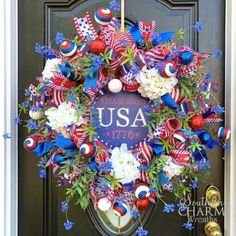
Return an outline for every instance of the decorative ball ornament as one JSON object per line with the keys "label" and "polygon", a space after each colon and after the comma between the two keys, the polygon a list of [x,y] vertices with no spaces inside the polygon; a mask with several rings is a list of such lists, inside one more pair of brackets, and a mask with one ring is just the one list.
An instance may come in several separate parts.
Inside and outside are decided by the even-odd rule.
{"label": "decorative ball ornament", "polygon": [[44,113],[40,110],[36,111],[30,110],[29,113],[30,118],[34,120],[38,120],[42,118],[43,114]]}
{"label": "decorative ball ornament", "polygon": [[123,87],[122,82],[118,79],[112,79],[108,84],[108,88],[110,92],[115,93],[119,93],[121,91]]}
{"label": "decorative ball ornament", "polygon": [[228,128],[224,127],[220,127],[218,131],[217,136],[224,141],[230,138],[230,134],[231,132]]}
{"label": "decorative ball ornament", "polygon": [[186,141],[186,137],[184,133],[180,130],[176,131],[175,132],[173,135],[173,136],[175,140],[175,141],[180,142],[182,143]]}
{"label": "decorative ball ornament", "polygon": [[93,40],[90,45],[90,50],[91,48],[92,53],[99,55],[99,54],[104,53],[105,49],[106,49],[106,45],[104,41],[102,39],[96,38],[98,39]]}
{"label": "decorative ball ornament", "polygon": [[89,158],[94,156],[96,152],[96,148],[94,144],[90,142],[86,142],[82,144],[80,148],[80,154],[84,157]]}
{"label": "decorative ball ornament", "polygon": [[200,139],[202,144],[206,144],[205,145],[212,139],[210,134],[206,132],[202,132],[199,136]]}
{"label": "decorative ball ornament", "polygon": [[166,61],[164,62],[163,63],[161,69],[161,76],[168,78],[173,77],[175,75],[177,68],[176,64],[174,62],[170,61]]}
{"label": "decorative ball ornament", "polygon": [[128,210],[128,206],[124,203],[115,202],[113,206],[113,210],[114,214],[120,217],[120,216],[124,216],[127,212]]}
{"label": "decorative ball ornament", "polygon": [[38,143],[37,140],[31,137],[30,137],[26,139],[25,140],[23,144],[24,148],[28,151],[30,151],[34,150],[37,146]]}
{"label": "decorative ball ornament", "polygon": [[140,210],[144,210],[148,208],[146,207],[148,207],[150,202],[149,199],[141,199],[143,200],[139,199],[136,199],[135,202],[136,207]]}
{"label": "decorative ball ornament", "polygon": [[77,47],[75,43],[74,42],[69,40],[65,40],[60,46],[60,51],[62,55],[66,57],[70,57],[74,56],[77,51]]}
{"label": "decorative ball ornament", "polygon": [[108,198],[104,197],[104,198],[99,199],[98,203],[98,207],[101,211],[105,212],[109,210],[111,208],[112,204],[110,200]]}
{"label": "decorative ball ornament", "polygon": [[99,25],[103,26],[107,26],[112,20],[112,13],[110,9],[108,8],[99,8],[95,13],[94,18],[95,16],[95,20]]}
{"label": "decorative ball ornament", "polygon": [[202,129],[205,123],[205,122],[203,118],[201,115],[194,115],[190,120],[189,124],[190,126],[193,130],[198,130]]}
{"label": "decorative ball ornament", "polygon": [[147,184],[141,184],[137,185],[137,186],[135,190],[135,194],[136,198],[141,199],[145,199],[149,197],[150,195],[150,191],[148,190],[150,190]]}
{"label": "decorative ball ornament", "polygon": [[188,51],[184,51],[182,52],[181,52],[180,56],[180,60],[181,64],[186,65],[192,64],[191,63],[193,60],[193,56],[192,52]]}

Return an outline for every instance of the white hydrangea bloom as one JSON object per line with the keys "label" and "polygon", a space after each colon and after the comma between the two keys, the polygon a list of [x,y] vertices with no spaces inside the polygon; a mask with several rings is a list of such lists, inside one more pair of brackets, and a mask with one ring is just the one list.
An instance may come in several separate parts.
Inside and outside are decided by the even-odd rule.
{"label": "white hydrangea bloom", "polygon": [[172,157],[164,155],[163,154],[161,158],[165,158],[166,157],[168,158],[166,164],[163,168],[163,170],[166,174],[169,179],[171,179],[175,176],[176,176],[180,175],[182,170],[183,170],[183,166],[177,164],[173,162],[173,161]]}
{"label": "white hydrangea bloom", "polygon": [[117,147],[112,150],[112,155],[110,159],[110,161],[112,164],[112,168],[111,174],[114,174],[115,178],[121,179],[120,181],[122,184],[129,183],[139,178],[140,174],[140,170],[137,168],[141,165],[140,164],[133,154],[128,149],[126,144],[122,144],[120,148]]}
{"label": "white hydrangea bloom", "polygon": [[145,66],[142,71],[140,71],[136,78],[137,80],[140,84],[140,86],[138,90],[140,94],[144,97],[146,97],[152,100],[156,99],[167,93],[170,93],[171,91],[175,86],[178,82],[178,80],[174,77],[167,78],[163,77],[159,74],[158,70],[154,68],[148,70]]}
{"label": "white hydrangea bloom", "polygon": [[45,111],[45,115],[46,115],[49,122],[48,123],[49,126],[54,130],[59,133],[63,134],[67,136],[67,127],[74,124],[80,125],[86,123],[86,121],[85,119],[81,117],[78,119],[76,114],[76,110],[70,102],[63,102],[57,107],[59,108],[52,107]]}
{"label": "white hydrangea bloom", "polygon": [[44,79],[48,79],[53,78],[53,70],[54,72],[57,68],[57,65],[60,64],[61,64],[62,60],[59,58],[54,58],[50,59],[47,59],[44,69],[42,73],[42,75]]}

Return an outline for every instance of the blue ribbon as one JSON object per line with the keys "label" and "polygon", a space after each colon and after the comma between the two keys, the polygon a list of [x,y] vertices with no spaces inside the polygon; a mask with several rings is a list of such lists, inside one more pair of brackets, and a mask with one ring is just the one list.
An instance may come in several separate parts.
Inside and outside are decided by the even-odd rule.
{"label": "blue ribbon", "polygon": [[161,33],[158,38],[153,40],[152,42],[153,46],[155,46],[161,43],[168,43],[171,39],[171,38],[174,33],[175,32],[163,32],[165,33]]}
{"label": "blue ribbon", "polygon": [[163,152],[163,147],[159,141],[158,139],[158,141],[154,143],[152,142],[148,142],[148,143],[152,148],[156,155],[160,156]]}
{"label": "blue ribbon", "polygon": [[70,153],[76,148],[76,145],[70,140],[61,135],[57,134],[56,135],[56,141],[54,141],[48,140],[42,143],[38,144],[36,148],[34,150],[36,157],[42,156],[43,155],[50,151],[54,146],[61,148],[66,149],[67,152]]}
{"label": "blue ribbon", "polygon": [[73,150],[77,147],[76,146],[73,141],[69,140],[71,139],[65,138],[64,136],[57,134],[56,135],[56,139],[55,146],[61,148],[66,149]]}
{"label": "blue ribbon", "polygon": [[172,109],[178,109],[179,106],[175,101],[170,95],[169,93],[164,94],[166,95],[161,96],[161,99],[164,104]]}
{"label": "blue ribbon", "polygon": [[53,142],[49,140],[47,141],[46,141],[43,143],[38,144],[36,148],[33,150],[35,153],[36,157],[42,156],[43,155],[51,150],[54,146],[54,142]]}
{"label": "blue ribbon", "polygon": [[98,68],[99,67],[95,66],[93,67],[92,68],[92,75],[87,75],[85,79],[85,83],[84,92],[87,93],[88,93],[90,88],[93,88],[95,92],[97,90],[97,86],[98,74]]}
{"label": "blue ribbon", "polygon": [[163,172],[160,172],[159,175],[158,181],[158,185],[161,186],[164,184],[168,185],[170,182],[168,178],[167,178]]}
{"label": "blue ribbon", "polygon": [[206,152],[204,148],[200,149],[202,150],[198,150],[193,153],[193,154],[195,161],[201,161],[202,159],[206,159],[207,161],[207,156]]}
{"label": "blue ribbon", "polygon": [[58,65],[59,68],[65,77],[70,80],[74,80],[76,78],[76,74],[73,70],[68,61],[66,61],[65,65],[59,64]]}
{"label": "blue ribbon", "polygon": [[136,22],[133,27],[130,27],[129,31],[138,48],[142,47],[141,46],[141,44],[140,44],[144,39],[139,29],[138,22]]}
{"label": "blue ribbon", "polygon": [[213,114],[214,114],[216,113],[212,111],[211,108],[209,109],[204,113],[202,115],[203,119],[207,118],[208,117]]}

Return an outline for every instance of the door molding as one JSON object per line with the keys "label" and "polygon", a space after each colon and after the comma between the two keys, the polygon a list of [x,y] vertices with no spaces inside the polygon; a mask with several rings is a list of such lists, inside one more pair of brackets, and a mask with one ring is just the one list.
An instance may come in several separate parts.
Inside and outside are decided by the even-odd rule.
{"label": "door molding", "polygon": [[236,38],[236,29],[235,25],[236,19],[236,4],[235,0],[226,0],[226,14],[225,12],[226,20],[225,47],[225,110],[226,108],[225,120],[226,126],[230,127],[231,131],[231,148],[230,152],[227,152],[225,156],[225,215],[225,222],[224,235],[229,236],[236,235],[235,223],[236,219],[236,203],[235,199],[236,193],[236,145],[235,147],[236,139],[236,132],[235,134],[236,126],[236,80],[235,82],[236,74],[236,44],[235,46]]}
{"label": "door molding", "polygon": [[[5,114],[0,123],[0,181],[0,185],[4,190],[4,194],[0,194],[0,235],[9,236],[18,236],[18,182],[18,152],[17,127],[14,123],[14,119],[17,114],[17,108],[18,98],[17,94],[18,86],[18,0],[5,0],[0,2],[0,17],[1,15],[0,25],[2,32],[0,35],[0,45],[4,45],[0,55],[1,59],[0,68],[0,92],[1,96],[0,103],[0,114]],[[226,110],[225,119],[226,125],[232,129],[231,144],[236,143],[236,136],[235,132],[236,126],[236,80],[236,69],[234,65],[236,64],[236,46],[232,43],[236,41],[236,29],[235,25],[236,19],[236,4],[235,0],[226,0],[226,15],[225,66],[225,106]],[[236,192],[236,148],[233,144],[230,152],[226,152],[225,171],[225,224],[224,235],[228,236],[232,236],[236,235],[236,230],[234,226],[236,219],[236,204],[235,200]],[[9,132],[12,138],[4,141],[1,135],[5,132]]]}
{"label": "door molding", "polygon": [[[1,97],[0,112],[1,116],[0,129],[0,183],[3,190],[1,194],[0,205],[0,235],[9,236],[18,236],[18,155],[18,143],[17,136],[18,138],[17,126],[13,123],[17,115],[18,91],[18,0],[4,0],[0,3],[1,31],[0,40],[2,47],[0,67],[0,91]],[[2,136],[4,132],[10,133],[11,138],[4,140]]]}

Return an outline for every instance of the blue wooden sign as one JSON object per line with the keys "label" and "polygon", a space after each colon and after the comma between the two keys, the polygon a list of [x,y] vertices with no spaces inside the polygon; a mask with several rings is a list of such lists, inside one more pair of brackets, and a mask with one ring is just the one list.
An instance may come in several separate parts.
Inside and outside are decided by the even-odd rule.
{"label": "blue wooden sign", "polygon": [[147,123],[150,118],[145,112],[146,108],[149,104],[149,101],[141,96],[139,93],[129,93],[123,91],[117,94],[112,93],[108,93],[99,98],[95,103],[93,107],[95,111],[94,113],[98,116],[99,124],[97,128],[98,138],[101,142],[111,148],[118,147],[123,143],[126,143],[129,149],[136,147],[139,143],[141,141],[147,138],[148,131],[147,127]]}

